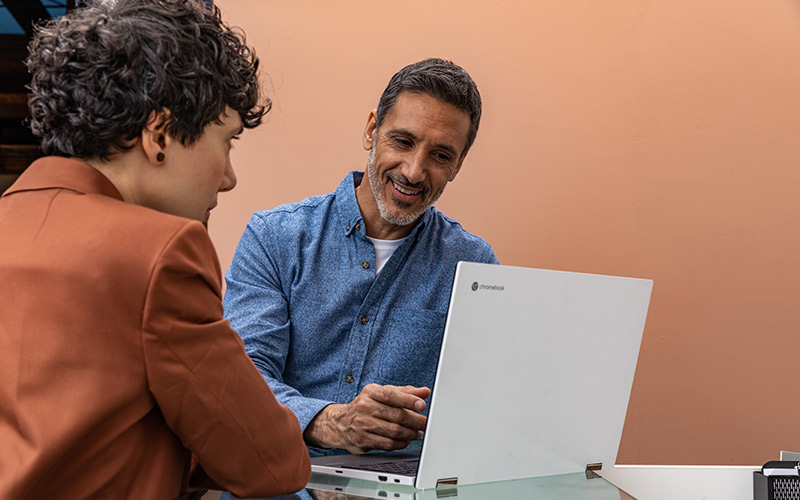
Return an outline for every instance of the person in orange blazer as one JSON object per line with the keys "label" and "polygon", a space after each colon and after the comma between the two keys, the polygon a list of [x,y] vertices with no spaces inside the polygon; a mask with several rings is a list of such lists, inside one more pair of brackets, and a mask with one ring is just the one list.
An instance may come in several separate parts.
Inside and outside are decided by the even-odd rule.
{"label": "person in orange blazer", "polygon": [[236,182],[230,159],[231,144],[247,128],[256,127],[270,107],[258,87],[258,61],[240,34],[223,23],[219,11],[194,0],[98,0],[36,30],[27,62],[31,74],[30,124],[47,156],[34,162],[0,199],[0,499],[172,499],[190,493],[190,466],[195,462],[194,477],[240,496],[271,496],[300,490],[310,477],[309,457],[294,413],[278,403],[245,352],[239,336],[222,317],[220,263],[204,226],[220,192],[232,190]]}

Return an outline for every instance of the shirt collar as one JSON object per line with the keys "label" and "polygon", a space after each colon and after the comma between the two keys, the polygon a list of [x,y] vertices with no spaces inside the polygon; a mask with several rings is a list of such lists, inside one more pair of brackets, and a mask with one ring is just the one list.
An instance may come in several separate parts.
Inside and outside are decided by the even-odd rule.
{"label": "shirt collar", "polygon": [[58,188],[67,189],[85,194],[97,194],[114,198],[124,201],[122,196],[110,180],[97,170],[81,160],[58,157],[44,157],[33,162],[5,192],[3,196],[23,191],[38,190]]}
{"label": "shirt collar", "polygon": [[343,180],[335,191],[335,203],[337,211],[339,223],[346,236],[349,236],[361,230],[363,223],[363,219],[356,199],[355,189],[362,181],[364,173],[360,171],[351,171]]}

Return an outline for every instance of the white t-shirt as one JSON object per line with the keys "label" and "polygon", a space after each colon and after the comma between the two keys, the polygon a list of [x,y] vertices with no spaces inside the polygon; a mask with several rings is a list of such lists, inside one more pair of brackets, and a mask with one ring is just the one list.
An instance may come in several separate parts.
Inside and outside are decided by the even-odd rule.
{"label": "white t-shirt", "polygon": [[368,237],[368,239],[374,244],[376,255],[376,277],[384,265],[389,259],[393,253],[401,244],[406,239],[404,238],[393,240],[385,240]]}

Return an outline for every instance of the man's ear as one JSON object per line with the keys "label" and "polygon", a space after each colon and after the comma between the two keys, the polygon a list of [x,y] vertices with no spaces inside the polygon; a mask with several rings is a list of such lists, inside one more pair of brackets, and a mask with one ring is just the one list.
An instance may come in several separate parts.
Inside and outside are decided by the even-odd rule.
{"label": "man's ear", "polygon": [[374,136],[377,130],[377,110],[372,110],[369,114],[366,126],[364,132],[362,140],[364,149],[368,151],[372,149],[373,144]]}
{"label": "man's ear", "polygon": [[169,110],[163,110],[159,111],[152,111],[144,128],[141,135],[142,147],[145,154],[151,164],[158,165],[162,164],[166,157],[166,150],[172,141],[172,139],[166,131],[166,127],[169,120],[170,114]]}

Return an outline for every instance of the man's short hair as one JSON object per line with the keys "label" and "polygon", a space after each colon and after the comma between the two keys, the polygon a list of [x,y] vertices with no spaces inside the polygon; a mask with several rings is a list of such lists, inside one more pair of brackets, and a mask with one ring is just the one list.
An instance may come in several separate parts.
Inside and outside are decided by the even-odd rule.
{"label": "man's short hair", "polygon": [[482,105],[480,94],[475,83],[470,76],[464,69],[450,61],[436,58],[431,58],[406,66],[393,76],[380,98],[376,115],[376,124],[379,129],[386,114],[391,110],[400,94],[404,92],[416,92],[425,94],[452,105],[467,112],[470,117],[470,126],[462,156],[469,150],[476,137],[481,117]]}
{"label": "man's short hair", "polygon": [[257,57],[245,43],[244,34],[225,25],[217,7],[207,7],[199,0],[94,0],[60,17],[36,28],[26,62],[30,75],[29,124],[34,134],[39,137],[44,154],[84,158],[108,156],[129,147],[130,141],[141,133],[153,111],[169,111],[165,124],[167,133],[187,146],[199,139],[208,123],[217,123],[227,105],[239,114],[246,129],[257,126],[272,103],[260,96]]}

